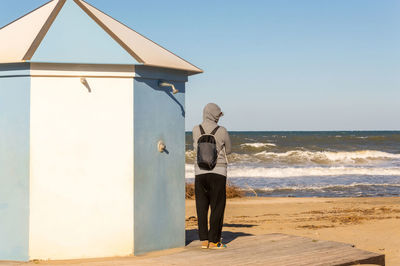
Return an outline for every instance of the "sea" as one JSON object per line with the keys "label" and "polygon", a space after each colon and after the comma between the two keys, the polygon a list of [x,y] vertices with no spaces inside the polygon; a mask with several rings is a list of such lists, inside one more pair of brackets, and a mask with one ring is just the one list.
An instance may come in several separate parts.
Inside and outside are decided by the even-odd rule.
{"label": "sea", "polygon": [[[228,155],[228,182],[242,189],[247,196],[272,197],[381,197],[400,196],[400,131],[348,131],[312,132],[252,132],[230,132],[232,144],[232,154]],[[186,182],[194,182],[194,161],[195,157],[191,132],[186,132]]]}

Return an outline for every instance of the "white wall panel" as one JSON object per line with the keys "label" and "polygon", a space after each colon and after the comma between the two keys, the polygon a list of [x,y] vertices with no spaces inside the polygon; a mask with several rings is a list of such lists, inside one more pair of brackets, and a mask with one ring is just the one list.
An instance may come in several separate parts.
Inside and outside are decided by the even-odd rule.
{"label": "white wall panel", "polygon": [[30,230],[29,249],[30,259],[62,259],[116,256],[132,254],[133,249],[133,80],[114,78],[87,78],[91,92],[81,83],[79,78],[57,77],[33,77],[31,87],[31,105],[30,196]]}

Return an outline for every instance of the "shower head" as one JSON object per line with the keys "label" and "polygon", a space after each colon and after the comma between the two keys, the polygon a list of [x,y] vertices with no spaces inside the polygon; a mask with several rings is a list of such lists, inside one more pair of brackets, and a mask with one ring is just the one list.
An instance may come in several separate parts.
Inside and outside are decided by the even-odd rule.
{"label": "shower head", "polygon": [[172,83],[167,82],[162,80],[159,80],[158,85],[160,87],[171,87],[172,89],[172,93],[175,94],[179,92]]}

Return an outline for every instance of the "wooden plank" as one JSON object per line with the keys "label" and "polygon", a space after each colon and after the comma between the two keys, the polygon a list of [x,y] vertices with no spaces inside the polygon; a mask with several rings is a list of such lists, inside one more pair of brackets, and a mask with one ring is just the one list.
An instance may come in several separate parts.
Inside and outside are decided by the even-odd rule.
{"label": "wooden plank", "polygon": [[[299,265],[334,265],[339,264],[342,262],[354,261],[354,255],[358,255],[352,251],[347,248],[343,247],[332,250],[326,251],[323,253],[319,252],[299,253],[297,258],[293,256],[284,260],[286,265],[294,265],[292,266]],[[279,259],[276,265],[279,265]],[[284,258],[279,258],[282,259]]]}
{"label": "wooden plank", "polygon": [[[379,265],[384,265],[384,255],[377,254],[353,248],[350,244],[328,241],[313,241],[312,239],[303,237],[276,234],[272,235],[256,236],[245,237],[232,241],[227,250],[221,251],[209,251],[209,253],[200,253],[200,257],[196,255],[196,250],[192,249],[191,252],[182,252],[183,258],[179,262],[185,262],[196,266],[198,260],[202,259],[202,265],[209,265],[217,263],[222,263],[232,265],[258,264],[262,265],[268,262],[268,265],[350,265],[356,263],[376,263]],[[191,246],[198,246],[199,242],[193,242]],[[178,262],[177,260],[169,262]],[[189,259],[193,256],[193,260]]]}
{"label": "wooden plank", "polygon": [[[302,237],[282,235],[278,235],[270,236],[266,235],[264,236],[241,237],[239,241],[232,242],[229,246],[229,250],[221,251],[225,254],[212,254],[212,263],[223,262],[231,265],[248,264],[264,264],[267,260],[269,265],[295,265],[342,265],[344,263],[349,263],[349,265],[359,262],[377,263],[384,266],[384,255],[377,254],[353,248],[350,244],[328,241],[322,241],[320,240],[315,242],[311,239]],[[238,251],[237,246],[246,246],[240,249],[240,258],[233,258]],[[275,242],[269,240],[273,237],[281,240]],[[185,253],[187,259],[191,254]]]}

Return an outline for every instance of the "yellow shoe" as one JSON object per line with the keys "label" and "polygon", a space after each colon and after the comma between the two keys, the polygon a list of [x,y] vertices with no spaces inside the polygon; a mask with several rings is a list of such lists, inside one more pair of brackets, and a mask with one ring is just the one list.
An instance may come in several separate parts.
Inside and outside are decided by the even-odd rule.
{"label": "yellow shoe", "polygon": [[216,249],[220,250],[218,249],[223,249],[227,248],[225,244],[223,244],[220,242],[216,243],[210,242],[209,244],[209,248],[212,249]]}
{"label": "yellow shoe", "polygon": [[205,240],[207,241],[202,241],[202,245],[201,248],[204,249],[208,249],[209,247],[209,241]]}

